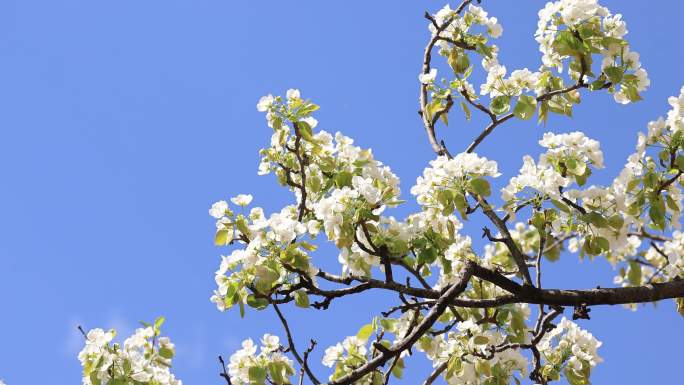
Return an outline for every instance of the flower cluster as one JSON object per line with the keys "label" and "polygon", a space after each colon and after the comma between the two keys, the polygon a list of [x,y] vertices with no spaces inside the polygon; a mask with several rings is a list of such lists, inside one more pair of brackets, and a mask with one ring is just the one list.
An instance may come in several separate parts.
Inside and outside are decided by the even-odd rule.
{"label": "flower cluster", "polygon": [[[512,349],[507,349],[489,356],[491,347],[507,343],[507,337],[498,330],[489,328],[475,322],[468,320],[458,324],[458,332],[453,332],[433,338],[425,337],[419,341],[418,349],[424,351],[429,359],[433,361],[433,366],[446,363],[447,367],[443,375],[449,385],[462,385],[500,383],[510,383],[513,376],[517,373],[523,376],[527,374],[528,361],[519,351]],[[529,316],[529,308],[526,315]]]}
{"label": "flower cluster", "polygon": [[[501,190],[501,197],[506,202],[514,202],[518,199],[518,194],[528,188],[549,197],[556,199],[560,198],[559,187],[567,187],[570,182],[554,169],[550,167],[539,164],[537,164],[531,156],[527,155],[523,157],[523,165],[519,171],[518,175],[511,178],[508,185]],[[514,206],[510,205],[507,207],[511,208]]]}
{"label": "flower cluster", "polygon": [[[460,36],[468,33],[470,28],[475,25],[479,25],[485,27],[488,35],[495,39],[502,35],[503,29],[496,17],[488,17],[488,13],[482,8],[471,4],[467,7],[463,15],[461,16],[447,4],[434,15],[435,20],[438,26],[443,26],[446,22],[450,23],[444,28],[439,36],[448,37]],[[429,24],[429,28],[433,35],[437,34],[437,29],[433,24]]]}
{"label": "flower cluster", "polygon": [[537,347],[545,360],[542,369],[542,376],[548,380],[558,380],[562,372],[570,383],[588,383],[590,370],[602,361],[597,352],[602,343],[586,330],[582,330],[577,324],[563,317],[560,323],[553,329],[545,334]]}
{"label": "flower cluster", "polygon": [[154,325],[147,325],[136,330],[134,334],[125,340],[123,346],[117,343],[110,344],[115,336],[115,330],[105,331],[101,329],[92,329],[86,335],[85,346],[79,354],[78,357],[83,367],[83,385],[94,385],[118,383],[124,384],[133,383],[139,384],[172,385],[182,385],[182,381],[178,380],[170,371],[172,359],[175,353],[174,346],[167,337],[160,337],[160,328],[164,319],[160,317],[155,321]]}
{"label": "flower cluster", "polygon": [[644,91],[650,84],[646,71],[641,67],[638,54],[630,50],[628,42],[624,38],[628,30],[620,14],[614,15],[605,7],[599,5],[597,0],[561,0],[548,3],[539,13],[538,29],[535,34],[542,56],[543,67],[563,69],[563,59],[573,58],[569,66],[571,75],[580,81],[580,75],[585,76],[591,72],[591,54],[598,53],[601,57],[601,74],[592,85],[592,89],[608,88],[614,95],[616,101],[623,104],[640,100],[639,92]]}
{"label": "flower cluster", "polygon": [[[368,359],[367,336],[349,336],[344,339],[342,343],[339,343],[326,349],[322,361],[323,365],[330,367],[334,367],[334,372],[329,378],[331,382],[347,375],[357,367],[364,364]],[[355,383],[366,385],[374,384],[373,377],[377,375],[375,373],[370,375],[365,376]]]}
{"label": "flower cluster", "polygon": [[588,138],[583,132],[575,132],[564,134],[545,133],[539,144],[548,149],[546,153],[541,156],[540,163],[546,163],[551,164],[559,168],[564,167],[569,170],[572,174],[579,175],[583,175],[585,167],[590,164],[597,168],[603,168],[603,155],[598,141]]}
{"label": "flower cluster", "polygon": [[[669,281],[679,279],[684,277],[684,233],[677,231],[673,231],[671,240],[666,240],[661,247],[652,244],[645,252],[639,253],[643,257],[642,261],[635,259],[629,260],[626,266],[621,268],[618,274],[614,279],[614,283],[624,286],[639,286],[654,283],[660,283]],[[634,252],[632,253],[622,253],[625,255],[635,255],[638,253]],[[634,240],[635,244],[640,241]]]}
{"label": "flower cluster", "polygon": [[261,340],[261,345],[259,353],[257,355],[257,347],[250,338],[242,342],[242,348],[234,353],[230,358],[228,366],[228,372],[231,382],[235,384],[263,385],[267,383],[278,385],[291,384],[290,378],[295,372],[293,366],[293,362],[282,353],[283,348],[280,346],[279,337],[269,334],[265,334]]}
{"label": "flower cluster", "polygon": [[524,157],[523,164],[519,174],[511,179],[508,185],[502,191],[502,199],[509,203],[515,201],[518,193],[528,188],[554,199],[560,199],[560,188],[567,187],[573,180],[583,186],[591,172],[590,166],[597,168],[603,168],[603,156],[598,142],[585,136],[582,132],[574,132],[566,134],[556,134],[546,132],[538,144],[548,149],[545,153],[541,155],[537,164],[529,155]]}
{"label": "flower cluster", "polygon": [[[309,263],[308,250],[312,250],[316,247],[303,241],[295,242],[297,237],[306,233],[315,235],[319,231],[315,223],[308,227],[297,220],[297,209],[293,206],[286,206],[278,213],[274,213],[266,220],[262,207],[251,208],[248,217],[242,214],[235,216],[229,209],[221,212],[230,212],[230,214],[219,219],[219,223],[231,229],[227,238],[246,245],[245,249],[234,249],[230,255],[222,256],[220,266],[215,275],[215,279],[218,287],[211,298],[221,312],[237,304],[243,312],[244,303],[258,309],[264,308],[268,303],[265,299],[248,293],[248,287],[252,287],[262,294],[268,294],[274,286],[280,283],[288,283],[290,278],[284,268],[284,264],[306,271],[313,271],[314,267]],[[215,204],[209,212],[216,211],[216,205],[223,206],[220,202]],[[219,245],[225,244],[218,234]],[[222,227],[217,234],[226,230]]]}
{"label": "flower cluster", "polygon": [[502,96],[519,96],[527,91],[534,91],[538,94],[542,93],[543,89],[539,87],[540,72],[532,72],[525,68],[521,70],[514,70],[507,79],[505,78],[507,71],[505,66],[499,64],[495,56],[490,59],[483,61],[485,68],[488,72],[486,82],[481,85],[480,94],[485,95],[489,94],[491,97]]}
{"label": "flower cluster", "polygon": [[445,156],[441,156],[434,160],[430,161],[430,166],[424,170],[423,175],[418,177],[416,183],[411,189],[411,194],[415,195],[418,203],[422,206],[427,208],[432,207],[437,208],[447,214],[453,212],[455,207],[462,211],[467,205],[465,194],[467,192],[483,196],[488,196],[490,192],[490,185],[483,177],[495,177],[500,176],[496,162],[472,153],[460,153],[450,160]]}
{"label": "flower cluster", "polygon": [[684,277],[684,233],[675,230],[672,235],[672,240],[664,242],[663,248],[663,252],[667,257],[667,263],[663,272],[667,279],[675,279]]}
{"label": "flower cluster", "polygon": [[630,219],[637,227],[645,226],[644,213],[657,229],[663,230],[669,225],[678,229],[682,226],[679,220],[682,209],[682,192],[677,183],[684,171],[684,157],[681,152],[684,147],[684,131],[682,131],[682,116],[681,107],[684,103],[684,87],[678,97],[670,97],[668,101],[672,107],[665,119],[662,118],[649,122],[647,133],[640,133],[635,153],[629,156],[628,161],[619,175],[611,185],[611,189],[618,198],[616,204],[625,217]]}

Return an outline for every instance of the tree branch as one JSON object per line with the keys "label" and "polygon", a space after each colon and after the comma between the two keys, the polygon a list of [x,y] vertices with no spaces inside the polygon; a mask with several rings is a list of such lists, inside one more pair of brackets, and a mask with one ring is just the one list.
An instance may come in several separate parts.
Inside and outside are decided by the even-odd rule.
{"label": "tree branch", "polygon": [[462,272],[462,276],[459,282],[448,288],[439,298],[437,302],[409,335],[380,354],[345,376],[335,381],[331,381],[328,385],[348,385],[353,384],[358,380],[384,364],[395,356],[399,356],[401,352],[409,348],[426,332],[427,332],[448,307],[450,301],[454,299],[464,291],[472,274],[474,263],[470,261]]}
{"label": "tree branch", "polygon": [[[309,378],[315,385],[319,385],[320,381],[317,379],[308,366],[305,361],[298,353],[290,330],[287,321],[280,310],[276,304],[272,304],[272,305],[278,316],[286,332],[289,348],[293,355],[297,361],[305,371]],[[305,352],[305,358],[307,358],[310,351]]]}

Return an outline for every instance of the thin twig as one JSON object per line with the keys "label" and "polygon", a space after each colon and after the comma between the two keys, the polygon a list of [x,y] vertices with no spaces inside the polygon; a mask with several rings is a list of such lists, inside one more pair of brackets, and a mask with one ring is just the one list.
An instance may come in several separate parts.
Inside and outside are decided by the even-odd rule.
{"label": "thin twig", "polygon": [[306,373],[311,380],[315,385],[319,385],[320,382],[308,367],[305,362],[302,358],[297,351],[288,323],[276,304],[272,304],[272,305],[280,320],[286,333],[288,344],[289,349],[299,364],[304,368]]}

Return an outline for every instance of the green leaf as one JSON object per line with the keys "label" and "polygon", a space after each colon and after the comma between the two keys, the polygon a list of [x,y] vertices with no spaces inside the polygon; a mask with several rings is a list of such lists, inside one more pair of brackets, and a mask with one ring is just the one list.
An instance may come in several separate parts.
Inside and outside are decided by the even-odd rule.
{"label": "green leaf", "polygon": [[513,112],[515,116],[519,118],[524,120],[528,120],[532,118],[536,110],[536,100],[534,97],[526,95],[521,95],[518,100]]}
{"label": "green leaf", "polygon": [[606,238],[598,236],[592,238],[592,250],[596,252],[596,254],[600,254],[604,252],[606,252],[610,250],[609,242]]}
{"label": "green leaf", "polygon": [[165,317],[161,316],[160,316],[156,318],[154,324],[154,329],[158,331],[161,327],[165,321]]}
{"label": "green leaf", "polygon": [[255,285],[258,291],[262,293],[268,293],[271,289],[276,280],[280,277],[279,273],[268,267],[262,265],[256,266],[256,283]]}
{"label": "green leaf", "polygon": [[308,308],[310,303],[309,300],[307,293],[302,290],[299,290],[295,292],[295,303],[298,307],[307,308]]}
{"label": "green leaf", "polygon": [[589,89],[592,91],[601,90],[606,83],[604,79],[604,77],[600,77],[599,79],[593,82],[589,85]]}
{"label": "green leaf", "polygon": [[237,292],[233,298],[233,300],[239,304],[240,315],[243,319],[245,314],[244,304],[241,298]]}
{"label": "green leaf", "polygon": [[473,338],[473,343],[479,345],[485,345],[489,343],[489,338],[485,336],[481,335],[478,335]]}
{"label": "green leaf", "polygon": [[542,123],[546,124],[548,117],[549,105],[547,101],[543,101],[540,105],[538,116],[538,124]]}
{"label": "green leaf", "polygon": [[427,106],[426,110],[429,120],[433,120],[433,118],[437,113],[446,109],[446,108],[442,103],[441,99],[434,98]]}
{"label": "green leaf", "polygon": [[303,121],[300,121],[293,124],[297,127],[299,133],[303,139],[309,142],[314,142],[312,130],[311,126],[307,123]]}
{"label": "green leaf", "polygon": [[232,243],[234,233],[231,228],[230,230],[226,229],[221,229],[216,232],[214,243],[217,246],[224,246],[230,244],[231,241]]}
{"label": "green leaf", "polygon": [[678,298],[674,301],[676,301],[677,312],[678,311],[680,315],[684,316],[684,298]]}
{"label": "green leaf", "polygon": [[497,115],[501,115],[507,113],[510,109],[510,96],[502,95],[493,98],[490,104],[490,109],[493,113]]}
{"label": "green leaf", "polygon": [[658,176],[655,172],[651,171],[648,171],[644,177],[644,183],[645,187],[652,189],[655,188],[658,183]]}
{"label": "green leaf", "polygon": [[90,379],[92,384],[95,385],[101,385],[101,381],[98,377],[98,373],[99,372],[95,371],[90,374]]}
{"label": "green leaf", "polygon": [[476,51],[487,58],[492,58],[492,48],[489,47],[482,43],[478,42],[476,45]]}
{"label": "green leaf", "polygon": [[384,380],[383,376],[380,372],[376,371],[375,371],[371,373],[372,385],[382,385],[384,384]]}
{"label": "green leaf", "polygon": [[626,95],[628,99],[632,102],[634,102],[642,100],[642,98],[638,92],[637,88],[635,86],[631,85],[627,86],[623,84],[622,88]]}
{"label": "green leaf", "polygon": [[290,382],[287,378],[283,376],[283,372],[288,370],[283,362],[269,362],[267,365],[268,372],[271,380],[275,385],[279,385],[290,384]]}
{"label": "green leaf", "polygon": [[449,360],[447,366],[446,378],[450,378],[461,373],[462,369],[462,362],[459,356],[455,355],[453,355]]}
{"label": "green leaf", "polygon": [[552,204],[560,210],[566,213],[570,213],[571,211],[569,207],[564,203],[561,201],[555,199],[551,199]]}
{"label": "green leaf", "polygon": [[351,186],[352,177],[353,177],[352,173],[351,173],[347,171],[342,171],[338,173],[334,176],[336,186],[339,188],[346,186]]}
{"label": "green leaf", "polygon": [[463,194],[459,193],[454,196],[454,203],[461,216],[462,220],[467,220],[467,209],[468,205],[465,197]]}
{"label": "green leaf", "polygon": [[474,178],[469,181],[470,189],[476,193],[476,194],[484,197],[488,197],[491,193],[491,188],[489,183],[487,180],[477,177],[479,178]]}
{"label": "green leaf", "polygon": [[588,178],[591,174],[591,169],[585,165],[584,170],[585,170],[584,174],[580,175],[575,175],[576,182],[581,186],[585,185]]}
{"label": "green leaf", "polygon": [[431,246],[428,246],[428,247],[421,249],[418,254],[417,262],[420,264],[429,264],[433,263],[436,259],[438,253],[436,249]]}
{"label": "green leaf", "polygon": [[299,116],[304,117],[308,116],[312,113],[316,111],[320,108],[319,106],[313,103],[307,101],[304,106],[303,106],[299,109],[298,114]]}
{"label": "green leaf", "polygon": [[665,204],[662,198],[659,196],[654,198],[650,202],[651,204],[649,210],[649,216],[652,221],[657,228],[664,231],[665,225],[665,215],[666,213]]}
{"label": "green leaf", "polygon": [[557,53],[562,56],[576,56],[581,54],[585,52],[586,50],[581,41],[575,37],[573,33],[569,30],[559,31],[555,40],[552,44],[552,46]]}
{"label": "green leaf", "polygon": [[257,366],[253,366],[248,369],[248,374],[250,382],[250,384],[264,384],[266,380],[266,376],[267,374],[265,369],[261,367]]}
{"label": "green leaf", "polygon": [[461,101],[460,105],[463,110],[464,111],[466,120],[470,121],[471,117],[471,112],[468,106],[465,102]]}
{"label": "green leaf", "polygon": [[460,74],[465,72],[469,68],[470,64],[469,58],[467,54],[463,50],[455,48],[456,49],[452,49],[447,58],[448,63],[456,74]]}
{"label": "green leaf", "polygon": [[258,310],[262,310],[268,306],[268,302],[269,301],[264,298],[258,298],[252,294],[249,294],[247,298],[247,303],[249,306]]}
{"label": "green leaf", "polygon": [[638,263],[634,261],[630,261],[629,265],[628,276],[627,274],[628,281],[632,284],[636,286],[641,285],[642,273],[641,267]]}
{"label": "green leaf", "polygon": [[365,341],[369,340],[368,339],[372,334],[374,329],[372,324],[367,324],[363,326],[362,326],[357,333],[356,337],[361,340]]}
{"label": "green leaf", "polygon": [[[675,160],[675,164],[679,170],[684,170],[684,155],[679,155]],[[680,132],[682,131],[677,131]]]}
{"label": "green leaf", "polygon": [[668,194],[667,196],[666,194],[666,201],[667,207],[671,210],[675,212],[679,212],[679,206],[678,206],[676,201]]}
{"label": "green leaf", "polygon": [[608,218],[608,223],[612,228],[616,230],[620,230],[624,224],[624,220],[621,215],[618,214],[614,214],[614,215]]}
{"label": "green leaf", "polygon": [[609,221],[601,214],[595,211],[593,211],[580,216],[580,219],[595,226],[599,228],[605,228],[609,226]]}
{"label": "green leaf", "polygon": [[640,185],[641,183],[641,179],[637,178],[630,180],[627,185],[627,191],[630,192]]}
{"label": "green leaf", "polygon": [[567,380],[570,385],[587,385],[589,384],[588,380],[581,376],[577,374],[576,373],[569,365],[565,370],[564,373]]}
{"label": "green leaf", "polygon": [[159,354],[164,358],[168,359],[172,359],[174,355],[174,351],[171,349],[164,347],[160,347],[159,350]]}
{"label": "green leaf", "polygon": [[566,165],[568,171],[572,174],[577,176],[581,176],[585,174],[587,166],[586,165],[583,161],[579,161],[575,159],[570,158],[565,161],[565,165]]}
{"label": "green leaf", "polygon": [[624,72],[622,68],[618,67],[606,67],[603,71],[611,82],[615,85],[621,82],[623,77]]}
{"label": "green leaf", "polygon": [[403,375],[404,363],[404,359],[402,358],[397,361],[397,363],[392,370],[392,374],[395,378],[400,379],[401,379]]}

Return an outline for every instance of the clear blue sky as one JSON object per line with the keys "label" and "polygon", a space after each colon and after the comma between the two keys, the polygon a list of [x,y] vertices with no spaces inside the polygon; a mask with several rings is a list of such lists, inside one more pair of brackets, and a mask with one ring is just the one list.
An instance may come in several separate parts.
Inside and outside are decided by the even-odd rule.
{"label": "clear blue sky", "polygon": [[[12,385],[80,383],[80,369],[76,355],[82,345],[75,327],[117,327],[128,334],[139,320],[149,320],[162,313],[168,318],[166,331],[177,344],[176,374],[187,384],[220,384],[216,354],[230,355],[245,337],[259,338],[267,330],[282,335],[273,311],[249,312],[244,323],[236,312],[219,313],[208,300],[221,251],[211,246],[214,225],[206,210],[213,201],[251,191],[257,204],[271,212],[292,199],[286,191],[277,189],[273,177],[257,177],[258,149],[269,142],[270,132],[254,105],[261,95],[298,87],[322,106],[318,116],[321,129],[346,132],[402,176],[404,196],[432,155],[417,115],[417,76],[427,32],[423,11],[443,7],[442,1],[190,1],[3,0],[0,4],[0,307],[0,377]],[[666,97],[677,94],[684,83],[680,2],[603,1],[627,20],[633,48],[638,51],[653,83],[641,104],[619,106],[606,94],[587,96],[573,119],[552,118],[548,127],[516,122],[500,127],[479,152],[499,160],[503,184],[520,166],[523,153],[539,154],[536,142],[545,130],[566,131],[581,129],[601,141],[608,162],[594,182],[609,182],[634,147],[637,131],[668,109]],[[619,307],[593,309],[591,321],[581,322],[605,343],[599,352],[606,360],[593,375],[594,384],[672,383],[673,369],[680,367],[684,328],[670,301],[632,313]],[[338,301],[329,312],[287,309],[299,342],[315,336],[321,345],[314,356],[373,317],[373,310],[394,298],[378,295],[364,302]],[[500,57],[509,69],[539,66],[539,52],[532,36],[542,1],[485,0],[484,5],[504,26]],[[612,271],[605,261],[578,263],[576,256],[569,256],[546,268],[546,286],[562,287],[611,286]],[[466,146],[485,121],[476,119],[468,125],[454,115],[449,129],[439,128],[453,152]],[[408,366],[406,383],[415,383],[426,375],[424,362]],[[334,262],[337,255],[326,249],[317,258]],[[395,213],[401,216],[413,207],[409,205]]]}

